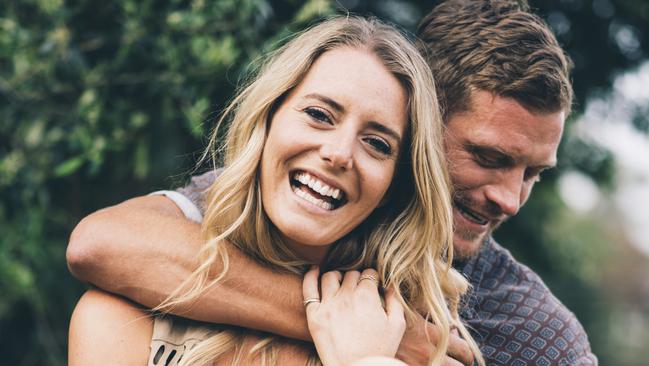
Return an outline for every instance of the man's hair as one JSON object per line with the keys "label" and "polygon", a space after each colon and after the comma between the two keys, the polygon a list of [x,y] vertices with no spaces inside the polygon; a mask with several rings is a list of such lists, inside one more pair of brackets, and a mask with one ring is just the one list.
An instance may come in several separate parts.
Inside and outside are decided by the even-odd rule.
{"label": "man's hair", "polygon": [[530,12],[529,8],[523,1],[507,0],[449,0],[435,7],[420,23],[418,30],[422,51],[434,74],[438,93],[443,111],[443,118],[445,122],[452,114],[469,110],[472,90],[487,91],[499,96],[513,98],[532,112],[545,113],[563,111],[569,115],[573,96],[569,73],[572,67],[571,60],[560,46],[552,32],[544,21]]}

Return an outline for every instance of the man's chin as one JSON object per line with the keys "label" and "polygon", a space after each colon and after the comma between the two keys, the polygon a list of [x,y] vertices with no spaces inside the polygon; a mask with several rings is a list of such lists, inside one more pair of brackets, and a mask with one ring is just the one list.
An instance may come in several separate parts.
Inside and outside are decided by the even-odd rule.
{"label": "man's chin", "polygon": [[457,231],[454,235],[453,245],[454,249],[454,258],[460,260],[469,258],[475,256],[478,252],[484,240],[488,233],[471,237],[470,238],[459,234]]}

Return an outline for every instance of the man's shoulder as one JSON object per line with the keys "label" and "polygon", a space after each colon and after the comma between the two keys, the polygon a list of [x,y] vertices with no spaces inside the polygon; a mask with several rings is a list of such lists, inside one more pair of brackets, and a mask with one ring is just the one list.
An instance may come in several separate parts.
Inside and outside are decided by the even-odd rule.
{"label": "man's shoulder", "polygon": [[514,284],[537,285],[547,289],[541,278],[535,272],[525,265],[517,261],[508,250],[497,243],[493,238],[489,238],[484,244],[477,257],[472,260],[465,268],[463,272],[470,277],[470,281],[474,284],[491,289],[496,289],[500,287]]}
{"label": "man's shoulder", "polygon": [[491,239],[485,245],[478,256],[467,264],[464,271],[473,286],[463,317],[472,328],[474,335],[487,359],[495,364],[516,365],[535,364],[544,365],[597,365],[596,358],[592,355],[586,333],[574,314],[569,310],[555,297],[537,274],[529,268],[519,262],[505,249]]}
{"label": "man's shoulder", "polygon": [[220,173],[222,169],[220,168],[215,170],[211,170],[204,173],[192,176],[188,184],[175,190],[186,197],[202,212],[204,212],[205,195],[210,186],[212,185]]}

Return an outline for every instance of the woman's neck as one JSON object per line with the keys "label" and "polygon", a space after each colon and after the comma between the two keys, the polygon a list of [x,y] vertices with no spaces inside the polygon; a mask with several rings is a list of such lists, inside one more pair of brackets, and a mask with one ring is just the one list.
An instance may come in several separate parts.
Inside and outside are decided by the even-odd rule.
{"label": "woman's neck", "polygon": [[315,264],[322,266],[325,259],[332,245],[307,245],[293,241],[287,238],[284,238],[286,244],[295,255],[300,258],[310,263]]}

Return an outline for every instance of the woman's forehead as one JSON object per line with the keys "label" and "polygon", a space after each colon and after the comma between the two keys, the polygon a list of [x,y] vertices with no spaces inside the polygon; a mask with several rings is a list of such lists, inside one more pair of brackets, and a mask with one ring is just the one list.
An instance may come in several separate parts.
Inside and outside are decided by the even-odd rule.
{"label": "woman's forehead", "polygon": [[406,123],[408,95],[400,80],[388,70],[377,56],[368,50],[349,47],[341,47],[323,53],[313,64],[302,80],[296,87],[290,95],[300,99],[315,95],[321,95],[333,101],[339,106],[346,110],[362,108],[365,113],[377,116],[382,116],[383,119],[402,126],[393,126],[402,129]]}

